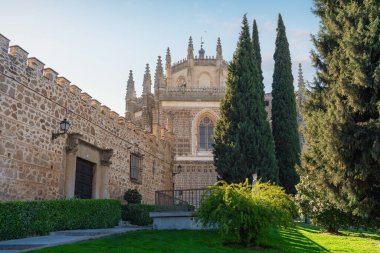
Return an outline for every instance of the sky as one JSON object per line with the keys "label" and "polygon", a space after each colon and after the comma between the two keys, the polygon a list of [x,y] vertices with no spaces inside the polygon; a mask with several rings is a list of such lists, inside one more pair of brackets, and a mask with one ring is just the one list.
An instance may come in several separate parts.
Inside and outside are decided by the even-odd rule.
{"label": "sky", "polygon": [[0,24],[0,33],[11,40],[10,45],[19,45],[29,53],[29,57],[35,57],[56,71],[96,99],[121,115],[125,114],[125,93],[129,70],[133,70],[136,90],[139,96],[142,91],[142,82],[146,63],[150,64],[152,79],[153,77],[158,55],[165,57],[166,48],[171,47],[172,64],[186,57],[189,36],[193,37],[195,53],[199,50],[202,36],[206,55],[215,56],[217,37],[221,38],[224,59],[230,61],[236,48],[241,26],[242,17],[246,13],[250,24],[256,18],[258,28],[263,62],[262,66],[264,77],[265,91],[270,93],[271,89],[274,61],[273,57],[275,43],[278,14],[281,13],[285,25],[290,48],[295,88],[297,90],[298,64],[302,63],[305,80],[311,81],[315,72],[310,60],[310,53],[312,49],[311,34],[316,34],[319,27],[319,21],[312,12],[312,0],[191,0],[180,1],[176,0],[101,0],[0,0],[1,7]]}

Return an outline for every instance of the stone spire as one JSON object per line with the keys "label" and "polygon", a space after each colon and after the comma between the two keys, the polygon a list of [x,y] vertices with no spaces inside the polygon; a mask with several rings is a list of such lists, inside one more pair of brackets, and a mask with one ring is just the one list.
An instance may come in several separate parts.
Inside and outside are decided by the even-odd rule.
{"label": "stone spire", "polygon": [[162,63],[161,56],[158,56],[156,68],[155,73],[154,85],[155,89],[154,100],[154,107],[153,105],[151,116],[152,114],[152,121],[151,132],[157,137],[161,136],[160,135],[160,116],[161,112],[160,107],[160,90],[165,89],[166,83],[166,81],[164,77]]}
{"label": "stone spire", "polygon": [[168,46],[167,50],[166,55],[165,61],[166,60],[165,70],[166,74],[166,83],[169,84],[171,83],[171,56],[170,49]]}
{"label": "stone spire", "polygon": [[136,93],[134,85],[133,74],[132,70],[130,70],[129,75],[129,77],[127,83],[126,101],[126,110],[125,115],[127,120],[132,121],[134,120],[134,116],[136,105]]}
{"label": "stone spire", "polygon": [[127,83],[127,89],[126,98],[130,99],[135,98],[136,98],[136,93],[134,83],[133,77],[133,73],[130,69],[129,76]]}
{"label": "stone spire", "polygon": [[202,36],[201,39],[201,49],[197,52],[199,52],[199,59],[204,59],[205,57],[205,50],[203,49],[203,45],[204,43],[202,39]]}
{"label": "stone spire", "polygon": [[218,37],[217,41],[216,54],[216,59],[222,59],[222,50],[221,41],[219,37]]}
{"label": "stone spire", "polygon": [[143,102],[141,120],[141,124],[142,128],[149,132],[151,132],[152,128],[152,105],[153,97],[151,91],[151,86],[152,84],[150,71],[149,64],[146,64],[146,68],[144,76],[143,85],[143,90],[142,94]]}
{"label": "stone spire", "polygon": [[192,38],[190,35],[188,46],[188,50],[187,50],[188,52],[187,59],[194,59],[193,47],[193,43]]}
{"label": "stone spire", "polygon": [[166,67],[165,65],[166,71],[170,70],[171,66],[171,57],[170,48],[168,47],[167,49],[165,61],[166,61]]}
{"label": "stone spire", "polygon": [[146,68],[143,81],[143,92],[142,94],[144,95],[151,94],[151,87],[152,83],[151,78],[149,64],[146,64]]}
{"label": "stone spire", "polygon": [[165,83],[164,78],[162,63],[161,56],[158,56],[157,63],[156,67],[155,74],[154,86],[155,90],[160,88],[160,87],[164,86]]}

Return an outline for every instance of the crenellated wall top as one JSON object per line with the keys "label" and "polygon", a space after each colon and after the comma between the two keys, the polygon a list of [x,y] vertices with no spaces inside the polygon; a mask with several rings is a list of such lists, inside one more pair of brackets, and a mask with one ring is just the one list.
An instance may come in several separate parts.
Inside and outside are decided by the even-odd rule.
{"label": "crenellated wall top", "polygon": [[[98,116],[103,119],[104,124],[122,129],[128,128],[132,131],[136,131],[139,127],[128,121],[106,105],[100,103],[97,99],[93,98],[87,93],[83,91],[77,85],[73,84],[64,76],[59,76],[59,73],[50,67],[45,67],[45,65],[42,61],[35,57],[28,57],[28,52],[18,45],[10,46],[10,40],[0,33],[0,65],[2,70],[2,74],[11,78],[28,87],[43,96],[68,109],[72,109],[74,108],[69,106],[72,101],[76,99],[81,102],[81,106],[97,111]],[[160,137],[158,137],[156,141],[161,142]]]}

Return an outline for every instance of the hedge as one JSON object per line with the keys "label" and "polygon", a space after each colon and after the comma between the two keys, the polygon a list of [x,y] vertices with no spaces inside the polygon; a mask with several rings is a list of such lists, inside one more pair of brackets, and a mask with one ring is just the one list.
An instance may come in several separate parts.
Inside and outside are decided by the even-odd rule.
{"label": "hedge", "polygon": [[152,218],[149,217],[149,212],[153,212],[154,210],[154,205],[142,204],[129,204],[125,205],[122,205],[122,220],[126,221],[130,221],[131,224],[136,225],[144,226],[147,225],[154,223],[153,222]]}
{"label": "hedge", "polygon": [[20,201],[0,202],[0,240],[4,240],[20,238],[37,235],[45,235],[52,231],[79,229],[100,228],[112,227],[117,225],[121,217],[121,206],[119,200],[101,199],[70,199],[68,200],[51,200],[29,201]]}

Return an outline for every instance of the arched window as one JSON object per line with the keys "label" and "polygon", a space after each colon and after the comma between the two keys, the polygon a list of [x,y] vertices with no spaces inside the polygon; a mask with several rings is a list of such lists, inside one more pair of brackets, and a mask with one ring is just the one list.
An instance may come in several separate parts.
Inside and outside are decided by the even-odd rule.
{"label": "arched window", "polygon": [[207,73],[202,73],[199,78],[199,87],[204,88],[210,87],[211,86],[211,82],[210,77]]}
{"label": "arched window", "polygon": [[214,143],[213,136],[213,131],[214,125],[212,120],[208,117],[204,117],[201,121],[199,125],[199,144],[198,146],[199,150],[211,151],[213,149],[212,144]]}

